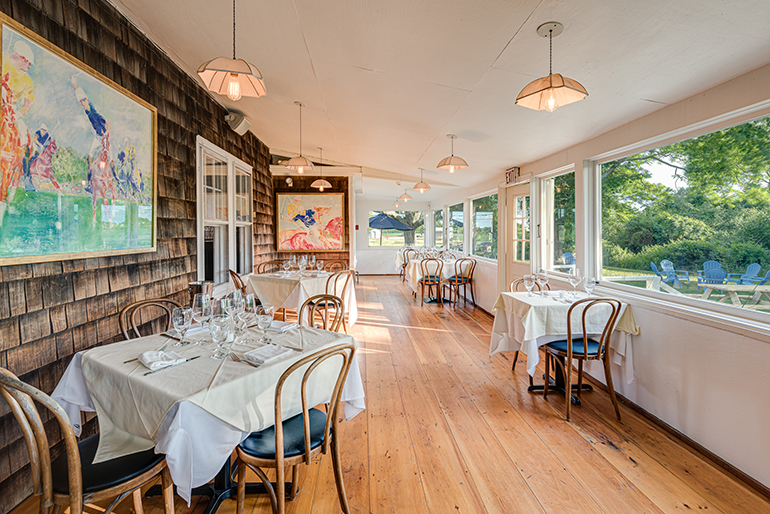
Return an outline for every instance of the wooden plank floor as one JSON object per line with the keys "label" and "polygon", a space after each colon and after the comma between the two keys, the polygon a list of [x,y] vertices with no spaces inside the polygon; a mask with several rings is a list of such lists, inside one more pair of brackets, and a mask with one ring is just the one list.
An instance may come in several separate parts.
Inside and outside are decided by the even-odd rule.
{"label": "wooden plank floor", "polygon": [[[573,423],[563,419],[564,402],[557,394],[546,400],[527,392],[528,378],[523,361],[512,376],[509,355],[487,356],[492,318],[473,307],[421,306],[397,277],[362,277],[357,288],[360,321],[350,330],[360,344],[359,358],[367,395],[367,410],[342,426],[343,467],[350,506],[354,513],[620,513],[663,513],[689,511],[720,513],[770,512],[769,502],[631,410],[621,407],[623,422],[617,422],[608,396],[600,390],[584,394],[582,407],[573,408]],[[329,455],[308,466],[301,466],[301,490],[295,501],[287,503],[287,513],[340,513]],[[177,498],[177,514],[201,514],[208,498],[196,496],[189,507]],[[247,498],[246,514],[266,514],[272,511],[266,498]],[[146,498],[144,505],[147,514],[162,514],[162,503],[156,498]],[[30,498],[12,514],[35,514],[38,504]],[[235,514],[235,500],[227,500],[218,512]],[[115,512],[129,514],[133,509],[130,501],[123,501]],[[86,512],[97,513],[104,509],[91,505]]]}

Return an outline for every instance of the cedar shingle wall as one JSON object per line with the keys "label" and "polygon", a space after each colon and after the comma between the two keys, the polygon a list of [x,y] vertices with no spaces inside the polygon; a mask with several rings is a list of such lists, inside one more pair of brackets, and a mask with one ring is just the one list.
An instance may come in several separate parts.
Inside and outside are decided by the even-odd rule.
{"label": "cedar shingle wall", "polygon": [[[224,120],[226,112],[217,102],[109,4],[101,0],[0,0],[1,11],[158,108],[158,249],[155,253],[0,267],[0,364],[47,393],[51,393],[75,351],[120,340],[117,316],[121,307],[136,300],[154,297],[169,297],[187,302],[187,283],[196,279],[195,137],[198,133],[254,167],[255,263],[273,258],[273,186],[269,170],[269,149],[249,132],[244,138],[231,131]],[[32,492],[27,454],[20,432],[5,403],[0,400],[0,513],[5,514]],[[56,455],[61,445],[58,429],[46,413],[42,413],[49,426],[50,438]],[[83,433],[92,434],[99,428],[92,414]]]}

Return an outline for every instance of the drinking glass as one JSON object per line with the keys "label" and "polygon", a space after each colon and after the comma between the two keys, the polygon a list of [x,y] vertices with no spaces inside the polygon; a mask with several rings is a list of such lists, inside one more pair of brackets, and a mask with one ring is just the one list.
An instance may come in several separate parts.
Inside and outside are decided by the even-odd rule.
{"label": "drinking glass", "polygon": [[300,274],[300,276],[304,275],[304,272],[307,266],[307,262],[304,257],[298,261],[298,267]]}
{"label": "drinking glass", "polygon": [[172,314],[172,322],[176,332],[180,335],[181,339],[174,344],[174,346],[185,346],[190,344],[183,339],[192,322],[192,309],[185,307],[178,307],[173,309]]}
{"label": "drinking glass", "polygon": [[526,288],[528,293],[527,297],[533,297],[532,292],[531,292],[535,285],[536,279],[535,275],[525,275],[523,278],[524,283],[525,287]]}
{"label": "drinking glass", "polygon": [[322,260],[318,260],[317,259],[316,264],[317,269],[319,272],[323,270],[324,261]]}
{"label": "drinking glass", "polygon": [[568,279],[569,283],[573,286],[573,297],[577,296],[576,295],[576,288],[581,282],[580,270],[578,268],[574,268],[574,272],[569,275]]}
{"label": "drinking glass", "polygon": [[291,268],[292,264],[290,260],[287,260],[283,262],[282,267],[285,275],[288,275]]}
{"label": "drinking glass", "polygon": [[202,325],[208,321],[212,314],[212,304],[211,299],[208,295],[202,294],[195,294],[192,306],[192,315],[194,320]]}
{"label": "drinking glass", "polygon": [[[257,300],[254,294],[247,294],[244,299],[243,305],[243,309],[237,316],[237,330],[240,329],[242,333],[247,330],[256,320],[256,309],[258,305]],[[243,344],[249,344],[255,341],[249,337],[243,341]]]}
{"label": "drinking glass", "polygon": [[540,295],[544,297],[546,288],[549,278],[547,270],[541,268],[536,276],[536,280],[540,288]]}
{"label": "drinking glass", "polygon": [[309,264],[309,268],[311,269],[315,268],[316,262],[316,257],[314,253],[310,258],[308,264]]}
{"label": "drinking glass", "polygon": [[212,340],[217,346],[210,357],[213,359],[223,359],[227,357],[229,353],[225,345],[232,327],[230,318],[225,315],[217,315],[212,317],[209,323],[209,330]]}
{"label": "drinking glass", "polygon": [[594,277],[586,277],[583,286],[586,293],[590,296],[594,290],[596,286],[596,282]]}
{"label": "drinking glass", "polygon": [[269,306],[262,305],[257,307],[257,321],[259,329],[263,331],[263,337],[258,342],[265,344],[271,343],[271,339],[267,337],[267,330],[270,326],[273,320],[273,314],[274,310],[273,307]]}

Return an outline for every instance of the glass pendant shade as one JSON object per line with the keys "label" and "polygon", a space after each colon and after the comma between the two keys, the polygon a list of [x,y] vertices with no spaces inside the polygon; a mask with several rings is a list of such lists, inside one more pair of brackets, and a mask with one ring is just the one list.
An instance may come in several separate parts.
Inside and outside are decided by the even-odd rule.
{"label": "glass pendant shade", "polygon": [[292,158],[287,162],[286,167],[290,169],[298,172],[299,174],[303,174],[304,170],[313,170],[314,166],[312,162],[307,158],[301,155]]}
{"label": "glass pendant shade", "polygon": [[547,110],[552,112],[559,107],[582,100],[588,95],[586,89],[578,82],[570,78],[566,78],[559,74],[550,74],[549,76],[537,79],[525,86],[516,99],[516,104],[534,110]]}
{"label": "glass pendant shade", "polygon": [[218,94],[225,95],[232,100],[239,100],[242,96],[253,97],[258,97],[266,95],[266,88],[260,71],[253,65],[242,59],[232,59],[224,57],[220,57],[202,64],[197,71],[205,86],[211,91]]}

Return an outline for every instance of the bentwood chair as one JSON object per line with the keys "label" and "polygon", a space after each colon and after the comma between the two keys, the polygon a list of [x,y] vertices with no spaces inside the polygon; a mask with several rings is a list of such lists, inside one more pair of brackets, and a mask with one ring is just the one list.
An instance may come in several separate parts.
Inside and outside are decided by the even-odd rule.
{"label": "bentwood chair", "polygon": [[134,336],[138,338],[142,336],[138,328],[143,324],[156,319],[163,315],[167,316],[165,332],[172,328],[172,312],[174,308],[182,306],[172,299],[162,298],[137,301],[121,309],[118,320],[120,329],[126,340],[130,339]]}
{"label": "bentwood chair", "polygon": [[256,266],[256,273],[260,274],[277,271],[281,270],[283,263],[283,261],[279,260],[273,260],[260,263]]}
{"label": "bentwood chair", "polygon": [[[420,261],[421,277],[418,282],[420,286],[421,292],[420,300],[421,306],[424,304],[425,292],[425,287],[428,286],[428,296],[432,293],[434,286],[438,299],[438,303],[443,305],[442,292],[441,286],[442,282],[443,261],[438,258],[425,258]],[[412,295],[416,297],[416,290]]]}
{"label": "bentwood chair", "polygon": [[[152,449],[92,465],[99,439],[98,434],[77,442],[68,416],[59,404],[43,392],[21,381],[8,370],[0,367],[0,392],[20,426],[29,455],[34,494],[41,497],[39,513],[48,514],[52,506],[56,506],[56,513],[62,505],[69,508],[69,514],[82,514],[84,504],[115,498],[102,514],[108,514],[125,496],[132,495],[135,513],[142,513],[142,502],[141,487],[161,475],[165,514],[174,514],[173,486],[164,455],[157,455]],[[33,400],[50,411],[49,417],[55,418],[64,442],[64,452],[52,461],[46,431],[41,417]]]}
{"label": "bentwood chair", "polygon": [[404,251],[403,256],[403,262],[401,266],[400,275],[403,283],[406,279],[406,271],[410,263],[413,258],[417,258],[419,255],[418,251],[410,248]]}
{"label": "bentwood chair", "polygon": [[[327,280],[325,291],[327,295],[333,295],[345,300],[347,297],[349,287],[353,287],[352,282],[355,278],[356,272],[354,269],[348,269],[343,271],[337,272],[331,275]],[[347,334],[346,320],[343,312],[342,321],[342,326],[345,333]]]}
{"label": "bentwood chair", "polygon": [[470,286],[472,299],[472,303],[476,306],[473,285],[473,276],[477,262],[476,260],[468,258],[459,258],[454,263],[454,275],[445,282],[444,287],[449,287],[449,298],[451,303],[452,297],[452,292],[455,291],[455,305],[459,299],[459,288],[463,287],[463,294],[464,302],[467,303],[467,287]]}
{"label": "bentwood chair", "polygon": [[232,280],[235,288],[241,291],[241,292],[245,297],[246,293],[246,285],[243,280],[238,273],[232,270],[228,270],[230,277]]}
{"label": "bentwood chair", "polygon": [[348,264],[343,261],[335,260],[337,261],[330,261],[325,264],[324,267],[325,270],[332,273],[336,271],[343,271],[348,269]]}
{"label": "bentwood chair", "polygon": [[[523,278],[519,278],[511,282],[510,287],[510,292],[520,292],[522,288],[526,291]],[[514,352],[514,357],[512,365],[512,372],[514,371],[519,355],[519,351]],[[533,289],[539,292],[541,289],[540,285],[536,281],[533,288]],[[529,376],[530,385],[533,385],[533,380],[532,376]],[[550,285],[545,283],[545,288],[550,291]]]}
{"label": "bentwood chair", "polygon": [[[243,514],[244,509],[247,467],[256,473],[267,489],[274,514],[284,514],[286,498],[285,492],[286,466],[292,467],[292,484],[289,499],[293,500],[297,490],[299,470],[298,465],[303,463],[309,466],[316,455],[331,453],[335,480],[340,506],[345,514],[350,513],[344,486],[341,459],[338,422],[341,415],[338,411],[340,395],[355,352],[354,344],[340,344],[314,353],[298,361],[285,371],[278,380],[275,395],[275,425],[260,432],[250,434],[236,449],[238,460],[237,514]],[[330,402],[327,413],[308,405],[308,382],[314,370],[328,361],[328,365],[340,365],[336,381],[330,389]],[[283,420],[282,400],[284,385],[295,372],[301,373],[301,412],[289,419]],[[262,468],[275,468],[278,494]]]}
{"label": "bentwood chair", "polygon": [[298,321],[301,326],[305,318],[307,322],[307,326],[316,327],[315,320],[322,319],[322,324],[319,328],[335,332],[338,332],[344,321],[344,302],[339,296],[327,294],[323,294],[313,296],[307,299],[300,308],[298,315]]}
{"label": "bentwood chair", "polygon": [[[608,389],[618,421],[621,419],[619,408],[612,381],[608,351],[611,335],[621,311],[622,304],[619,300],[608,298],[586,298],[575,302],[570,306],[567,317],[567,339],[546,344],[545,381],[543,394],[546,399],[548,392],[551,360],[558,363],[564,376],[566,404],[566,419],[570,422],[571,406],[572,363],[574,358],[578,360],[578,385],[576,393],[579,398],[582,386],[583,374],[583,364],[585,360],[602,360]],[[602,332],[598,340],[588,337],[586,325],[586,320],[590,310],[600,308],[608,305],[608,317]],[[575,310],[581,319],[582,339],[573,340],[572,326],[573,322],[572,315]]]}

